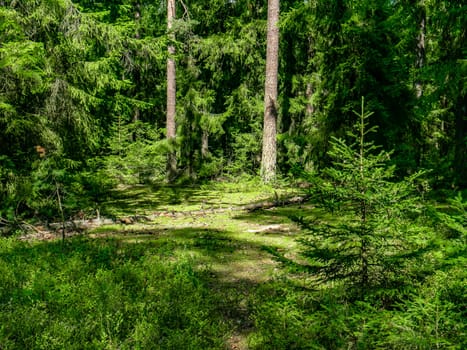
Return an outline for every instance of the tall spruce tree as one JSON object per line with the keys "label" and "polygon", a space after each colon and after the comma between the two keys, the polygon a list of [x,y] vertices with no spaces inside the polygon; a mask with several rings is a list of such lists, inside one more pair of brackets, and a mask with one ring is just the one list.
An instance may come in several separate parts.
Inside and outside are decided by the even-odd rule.
{"label": "tall spruce tree", "polygon": [[467,33],[466,29],[467,25],[467,4],[463,1],[431,1],[425,0],[429,28],[428,32],[427,61],[425,68],[425,75],[429,80],[430,91],[426,93],[425,102],[428,108],[425,128],[428,132],[425,137],[429,143],[431,154],[427,157],[429,165],[435,169],[438,175],[438,179],[453,186],[465,187],[467,183],[465,174],[467,169],[467,161],[466,157],[467,149],[467,86],[465,77],[467,73]]}

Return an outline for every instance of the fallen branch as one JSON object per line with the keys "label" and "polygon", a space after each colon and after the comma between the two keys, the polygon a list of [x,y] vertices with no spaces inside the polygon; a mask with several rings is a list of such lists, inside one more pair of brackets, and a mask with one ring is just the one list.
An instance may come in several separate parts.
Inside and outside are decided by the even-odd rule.
{"label": "fallen branch", "polygon": [[31,224],[24,221],[13,220],[9,220],[2,217],[0,217],[0,236],[7,236],[13,231],[17,230],[21,230],[23,233],[28,234],[32,232],[36,233],[41,231],[37,228],[37,227]]}
{"label": "fallen branch", "polygon": [[[179,217],[194,216],[212,214],[234,211],[253,211],[263,209],[269,209],[277,207],[295,204],[300,204],[305,202],[310,198],[307,196],[295,196],[295,197],[283,199],[278,199],[271,201],[264,201],[240,206],[222,207],[217,207],[219,208],[212,207],[205,209],[189,211],[163,211],[155,212],[147,216],[138,216],[146,221],[150,221],[158,217],[164,216],[171,217]],[[137,219],[138,217],[133,217]]]}
{"label": "fallen branch", "polygon": [[[227,212],[240,211],[252,211],[290,205],[304,203],[310,198],[306,196],[295,196],[295,197],[265,201],[238,206],[222,207],[212,207],[198,210],[186,211],[173,211],[167,210],[154,212],[148,215],[139,215],[129,216],[113,219],[101,217],[100,214],[97,218],[87,219],[71,220],[34,226],[26,223],[23,223],[29,232],[22,236],[21,239],[30,239],[27,237],[39,239],[48,239],[59,238],[61,233],[62,238],[76,235],[82,231],[106,225],[116,224],[117,223],[127,225],[143,222],[150,222],[159,217],[171,217],[175,218],[179,217],[202,216]],[[30,231],[34,231],[33,235]],[[0,224],[2,220],[0,217]]]}

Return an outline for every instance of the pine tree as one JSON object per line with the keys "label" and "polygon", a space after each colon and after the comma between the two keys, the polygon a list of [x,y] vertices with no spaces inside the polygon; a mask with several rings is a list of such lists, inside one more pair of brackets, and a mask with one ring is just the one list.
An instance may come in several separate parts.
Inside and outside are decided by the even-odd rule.
{"label": "pine tree", "polygon": [[[174,56],[175,52],[175,46],[171,42],[168,48],[167,69],[167,107],[166,136],[169,143],[173,143],[176,135],[176,126],[175,122],[176,110],[176,72]],[[173,31],[173,23],[176,14],[175,9],[175,0],[167,0],[167,27],[169,34],[169,40],[173,41],[175,38]],[[169,182],[174,179],[176,173],[177,163],[176,154],[174,150],[170,150],[168,155],[167,168],[167,175]]]}
{"label": "pine tree", "polygon": [[311,191],[313,198],[320,203],[325,211],[332,214],[332,218],[325,221],[316,220],[312,222],[298,221],[312,233],[302,240],[304,256],[308,259],[310,270],[317,274],[323,280],[341,280],[358,289],[362,295],[371,288],[387,285],[394,281],[414,253],[417,228],[406,218],[417,213],[419,200],[415,194],[415,180],[420,173],[400,181],[395,181],[394,177],[395,167],[386,165],[390,157],[390,152],[381,151],[373,142],[366,141],[368,134],[376,131],[376,127],[368,128],[368,119],[372,113],[365,112],[362,98],[361,112],[357,114],[360,118],[349,135],[351,143],[334,137],[329,155],[333,160],[333,167],[326,168],[320,177],[313,180],[314,186]]}
{"label": "pine tree", "polygon": [[276,141],[277,117],[278,111],[277,104],[278,66],[279,44],[279,30],[278,26],[279,16],[279,0],[268,0],[268,19],[267,42],[266,65],[265,93],[264,100],[263,147],[261,169],[261,176],[264,182],[270,182],[276,178],[276,168],[277,150]]}

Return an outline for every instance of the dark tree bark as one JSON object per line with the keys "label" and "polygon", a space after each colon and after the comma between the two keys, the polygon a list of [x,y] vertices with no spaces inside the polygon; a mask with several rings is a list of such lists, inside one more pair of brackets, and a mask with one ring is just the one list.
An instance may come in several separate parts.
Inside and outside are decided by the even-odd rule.
{"label": "dark tree bark", "polygon": [[264,182],[270,182],[274,180],[276,176],[277,147],[276,142],[277,114],[278,109],[277,105],[278,67],[279,35],[279,30],[278,25],[280,0],[268,0],[268,17],[267,40],[266,68],[264,107],[263,141],[261,171],[261,177]]}

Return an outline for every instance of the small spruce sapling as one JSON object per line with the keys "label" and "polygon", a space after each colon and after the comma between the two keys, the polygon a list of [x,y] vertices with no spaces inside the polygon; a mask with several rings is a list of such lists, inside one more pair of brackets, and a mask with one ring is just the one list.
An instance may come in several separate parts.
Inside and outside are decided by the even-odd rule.
{"label": "small spruce sapling", "polygon": [[417,251],[424,242],[417,241],[418,233],[421,229],[414,222],[420,211],[421,201],[416,192],[416,179],[420,177],[421,172],[397,182],[394,175],[395,167],[387,164],[391,153],[380,149],[372,142],[367,140],[367,135],[376,131],[377,127],[368,127],[368,120],[372,113],[365,111],[363,97],[360,113],[355,113],[359,118],[352,131],[348,133],[350,143],[338,138],[333,138],[329,154],[333,160],[333,166],[323,170],[320,176],[306,174],[313,185],[310,190],[312,198],[328,213],[332,215],[332,219],[307,221],[302,218],[297,219],[301,225],[311,233],[300,240],[307,263],[306,268],[317,276],[320,281],[342,281],[357,291],[362,296],[370,289],[376,287],[386,287],[398,279],[409,261],[417,255]]}

